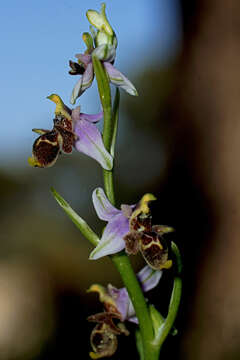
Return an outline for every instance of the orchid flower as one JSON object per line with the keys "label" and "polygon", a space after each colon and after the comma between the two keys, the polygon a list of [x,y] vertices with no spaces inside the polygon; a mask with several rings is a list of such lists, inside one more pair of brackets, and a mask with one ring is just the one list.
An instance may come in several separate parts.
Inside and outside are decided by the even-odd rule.
{"label": "orchid flower", "polygon": [[[110,284],[105,289],[102,285],[95,284],[90,287],[89,292],[98,292],[100,300],[104,305],[105,310],[108,312],[114,313],[119,315],[119,319],[123,322],[127,320],[128,321],[138,324],[138,320],[135,313],[132,303],[130,299],[126,287],[118,289]],[[150,266],[146,265],[137,275],[140,284],[143,292],[147,292],[156,287],[160,280],[162,275],[162,271],[160,270],[157,271],[152,269]]]}
{"label": "orchid flower", "polygon": [[[92,62],[92,56],[95,55],[98,59],[102,61],[110,82],[111,83],[121,88],[131,95],[137,96],[137,91],[132,83],[128,80],[126,76],[124,75],[111,64],[115,58],[115,52],[112,46],[103,44],[94,50],[91,55],[89,54],[77,54],[74,56],[78,59],[78,63],[70,61],[69,63],[71,68],[70,74],[75,75],[80,75],[80,77],[73,89],[70,100],[71,104],[75,104],[78,97],[80,97],[83,92],[91,86],[94,78],[94,70]],[[83,70],[74,72],[73,68],[76,69],[79,64]]]}
{"label": "orchid flower", "polygon": [[[103,303],[105,311],[88,317],[88,321],[96,322],[98,323],[92,331],[90,340],[94,352],[90,352],[90,356],[92,359],[96,359],[108,356],[112,356],[116,352],[118,343],[117,336],[123,334],[128,335],[129,333],[123,322],[128,321],[138,324],[138,320],[136,316],[134,308],[129,296],[126,288],[117,289],[110,284],[108,284],[107,288],[97,284],[93,284],[87,292],[98,292],[100,301]],[[162,271],[156,271],[147,266],[145,266],[137,275],[138,280],[142,288],[143,292],[147,292],[157,286],[162,276]],[[118,320],[119,322],[115,324],[114,320]]]}
{"label": "orchid flower", "polygon": [[108,222],[106,227],[98,244],[90,255],[90,259],[95,260],[104,256],[116,253],[125,249],[128,254],[135,254],[140,251],[149,266],[156,270],[167,269],[171,267],[173,261],[168,259],[168,246],[166,241],[163,237],[164,234],[173,231],[171,227],[160,225],[152,226],[151,219],[151,214],[149,206],[150,202],[156,199],[152,194],[145,194],[137,205],[121,205],[121,210],[116,209],[109,201],[101,187],[94,190],[92,197],[94,206],[98,216],[100,219]]}
{"label": "orchid flower", "polygon": [[102,118],[103,114],[102,112],[94,115],[85,114],[80,112],[80,106],[72,110],[67,107],[59,96],[55,94],[51,94],[48,98],[56,103],[55,117],[53,121],[54,125],[52,130],[36,129],[32,129],[41,136],[34,141],[32,156],[29,160],[30,165],[38,167],[50,167],[55,163],[59,154],[62,153],[71,154],[73,145],[77,151],[79,151],[91,157],[101,164],[102,167],[107,170],[112,170],[113,158],[107,151],[104,146],[101,133],[94,124]]}
{"label": "orchid flower", "polygon": [[68,74],[75,75],[80,75],[80,77],[73,89],[70,101],[72,105],[75,104],[77,98],[87,89],[91,86],[94,78],[94,70],[92,61],[92,57],[95,56],[102,62],[111,83],[123,89],[131,95],[135,96],[137,95],[137,91],[132,83],[119,71],[113,65],[116,55],[117,40],[115,34],[106,17],[105,10],[105,4],[102,4],[101,12],[99,14],[97,11],[91,10],[87,11],[87,16],[90,23],[97,28],[97,32],[91,28],[92,36],[88,33],[83,33],[83,40],[87,47],[87,49],[84,54],[76,54],[75,56],[78,60],[78,62],[69,61],[71,69]]}

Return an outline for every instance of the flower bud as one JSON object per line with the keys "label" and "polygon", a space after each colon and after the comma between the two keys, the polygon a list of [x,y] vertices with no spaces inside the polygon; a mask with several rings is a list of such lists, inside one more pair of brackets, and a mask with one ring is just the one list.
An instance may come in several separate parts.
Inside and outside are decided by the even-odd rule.
{"label": "flower bud", "polygon": [[107,35],[112,36],[113,36],[113,30],[108,21],[106,16],[105,11],[106,6],[105,3],[102,3],[101,6],[101,10],[102,11],[98,12],[94,10],[88,10],[86,14],[88,19],[90,23],[94,26],[100,31],[105,32]]}
{"label": "flower bud", "polygon": [[94,27],[98,29],[98,31],[93,33],[93,31],[90,27],[94,39],[95,45],[97,47],[101,45],[113,45],[116,50],[117,44],[117,40],[114,32],[106,17],[105,10],[106,5],[103,3],[101,6],[101,10],[102,11],[98,12],[94,10],[88,10],[86,15],[89,21]]}

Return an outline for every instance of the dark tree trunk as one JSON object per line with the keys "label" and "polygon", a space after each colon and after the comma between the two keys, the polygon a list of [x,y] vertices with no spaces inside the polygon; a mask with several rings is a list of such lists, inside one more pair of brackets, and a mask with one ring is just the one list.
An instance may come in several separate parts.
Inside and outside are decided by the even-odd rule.
{"label": "dark tree trunk", "polygon": [[[240,98],[240,0],[202,0],[189,8],[187,1],[183,1],[184,32],[185,38],[182,56],[179,65],[179,73],[176,89],[170,101],[171,109],[170,119],[174,125],[177,142],[177,153],[174,157],[173,168],[182,168],[185,175],[189,173],[200,198],[206,199],[205,217],[195,219],[195,230],[190,223],[191,234],[188,233],[188,221],[194,218],[193,211],[198,216],[198,207],[189,209],[189,215],[183,224],[183,215],[180,214],[182,234],[185,226],[187,239],[182,247],[182,251],[187,251],[186,270],[187,286],[192,286],[194,295],[186,295],[187,308],[182,308],[188,312],[190,323],[185,331],[182,348],[182,356],[183,360],[228,359],[237,359],[240,355],[240,286],[239,282],[240,266]],[[189,281],[191,269],[195,269],[195,281]],[[191,261],[191,248],[193,253]]]}

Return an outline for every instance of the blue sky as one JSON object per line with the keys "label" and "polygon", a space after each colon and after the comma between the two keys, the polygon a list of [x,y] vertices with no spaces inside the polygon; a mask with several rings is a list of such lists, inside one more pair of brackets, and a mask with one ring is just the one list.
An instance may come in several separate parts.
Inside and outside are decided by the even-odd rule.
{"label": "blue sky", "polygon": [[[31,148],[33,141],[36,137],[30,130],[34,127],[51,128],[54,109],[54,105],[45,97],[52,93],[58,93],[68,105],[71,91],[76,79],[68,74],[68,59],[74,59],[74,54],[84,51],[84,45],[81,39],[82,32],[88,31],[89,25],[85,15],[87,8],[99,10],[102,1],[85,0],[57,1],[41,0],[43,1],[4,1],[0,9],[1,65],[1,86],[0,90],[1,106],[1,126],[0,159],[2,165],[18,160],[20,165],[27,166],[25,155],[31,155]],[[127,0],[117,1],[106,1],[108,18],[116,32],[119,44],[115,66],[131,79],[131,73],[141,71],[141,67],[154,57],[156,61],[163,64],[173,58],[178,49],[181,33],[179,8],[177,0]],[[93,87],[81,97],[82,112],[93,113],[99,111],[99,104],[96,98],[96,87]]]}

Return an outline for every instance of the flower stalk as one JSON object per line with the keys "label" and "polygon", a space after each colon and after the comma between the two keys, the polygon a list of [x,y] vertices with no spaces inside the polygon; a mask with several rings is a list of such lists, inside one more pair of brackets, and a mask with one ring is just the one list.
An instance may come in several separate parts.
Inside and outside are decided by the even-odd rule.
{"label": "flower stalk", "polygon": [[[121,252],[111,256],[111,258],[122,278],[124,284],[127,289],[135,310],[138,319],[142,342],[144,356],[144,360],[157,360],[157,349],[152,344],[154,335],[152,323],[146,302],[140,286],[129,260],[128,256],[123,252]],[[93,64],[98,86],[99,93],[104,115],[103,138],[104,145],[107,151],[111,151],[112,144],[115,143],[116,133],[116,120],[117,114],[116,103],[120,101],[115,99],[115,119],[113,119],[112,114],[113,114],[109,81],[106,72],[101,63],[94,55],[93,58]],[[103,169],[104,185],[106,194],[112,205],[115,205],[113,178],[113,169],[109,171]]]}

